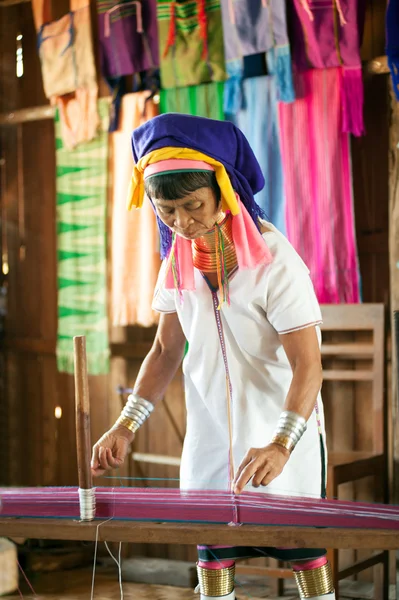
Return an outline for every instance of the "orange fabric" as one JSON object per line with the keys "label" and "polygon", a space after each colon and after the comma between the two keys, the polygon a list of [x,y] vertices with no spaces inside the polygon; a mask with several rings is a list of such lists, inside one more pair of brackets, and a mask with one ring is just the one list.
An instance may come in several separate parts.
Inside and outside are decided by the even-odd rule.
{"label": "orange fabric", "polygon": [[139,325],[148,327],[158,323],[158,314],[152,311],[151,307],[154,290],[160,266],[159,243],[155,216],[150,202],[145,202],[140,211],[126,211],[126,194],[130,182],[133,165],[131,146],[131,134],[132,130],[158,114],[158,107],[150,99],[145,106],[145,99],[149,97],[149,92],[134,93],[123,96],[120,118],[119,130],[111,135],[112,153],[110,172],[110,179],[113,183],[112,192],[112,293],[112,322],[114,326]]}
{"label": "orange fabric", "polygon": [[32,0],[33,15],[39,41],[39,51],[44,91],[51,104],[57,106],[60,114],[62,139],[67,148],[72,149],[80,143],[90,141],[96,137],[99,125],[99,119],[97,109],[97,99],[98,95],[97,76],[93,52],[90,7],[88,0],[70,0],[70,13],[66,14],[56,21],[52,20],[50,0]]}

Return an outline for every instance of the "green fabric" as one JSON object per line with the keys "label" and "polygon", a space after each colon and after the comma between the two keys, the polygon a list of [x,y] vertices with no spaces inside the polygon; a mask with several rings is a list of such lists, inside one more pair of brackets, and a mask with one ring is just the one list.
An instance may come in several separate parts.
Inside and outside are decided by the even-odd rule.
{"label": "green fabric", "polygon": [[57,366],[60,372],[74,373],[73,336],[86,335],[87,363],[89,374],[101,374],[109,372],[109,351],[106,294],[106,218],[109,104],[107,100],[99,100],[98,107],[101,123],[101,130],[95,140],[79,145],[75,150],[69,150],[64,147],[61,136],[61,127],[58,111],[55,117],[57,175],[56,179],[58,280],[58,317]]}
{"label": "green fabric", "polygon": [[177,113],[188,114],[196,116],[206,117],[218,120],[224,120],[223,104],[224,100],[224,82],[216,82],[185,88],[178,88],[165,90],[161,90],[160,113],[166,113],[170,112]]}
{"label": "green fabric", "polygon": [[[206,39],[202,40],[197,0],[187,1],[180,3],[169,0],[157,0],[157,11],[160,52],[160,63],[161,83],[163,89],[189,86],[218,81],[225,81],[227,77],[225,67],[222,20],[220,0],[206,0],[205,4],[206,20]],[[175,30],[174,43],[168,49],[166,53],[171,28]],[[204,56],[204,42],[206,46],[206,51]]]}

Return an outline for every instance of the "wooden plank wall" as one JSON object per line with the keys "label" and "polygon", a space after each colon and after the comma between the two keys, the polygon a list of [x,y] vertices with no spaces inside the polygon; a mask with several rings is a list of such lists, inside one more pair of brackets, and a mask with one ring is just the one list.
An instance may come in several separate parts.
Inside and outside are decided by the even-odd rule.
{"label": "wooden plank wall", "polygon": [[[14,126],[0,126],[0,147],[7,160],[7,187],[5,197],[8,215],[7,224],[3,224],[10,245],[9,312],[6,323],[7,345],[6,364],[7,397],[0,400],[8,406],[8,476],[1,483],[16,485],[69,485],[77,483],[75,454],[73,378],[56,371],[55,348],[57,320],[56,307],[55,167],[53,123],[51,119]],[[369,76],[365,77],[365,113],[367,136],[352,142],[352,151],[356,228],[363,287],[363,299],[367,302],[387,302],[389,297],[388,220],[388,76]],[[0,114],[47,104],[43,92],[30,3],[0,8]],[[118,385],[132,385],[145,352],[153,338],[154,329],[118,328],[111,331],[113,354],[110,376],[90,377],[90,392],[92,400],[92,437],[95,441],[115,419],[120,410],[120,400],[116,391]],[[134,450],[179,456],[185,423],[182,377],[179,372],[169,389],[166,400],[137,438]],[[376,0],[368,0],[362,59],[367,61],[384,53],[384,4]],[[175,478],[179,475],[175,467],[136,465],[131,473],[136,477]],[[134,552],[179,558],[193,558],[193,550],[150,547],[136,547]],[[23,261],[20,256],[22,206],[18,199],[18,163],[22,169],[24,186],[23,201],[26,231],[26,255]],[[20,80],[15,77],[15,40],[19,32],[23,34],[25,75]],[[345,404],[347,397],[368,392],[343,385],[334,388],[334,405]],[[346,443],[353,434],[352,421],[348,421],[343,428],[336,428],[334,446]],[[66,1],[58,0],[53,3],[59,17],[66,9]],[[61,419],[55,419],[54,411],[59,405],[64,413]],[[22,136],[23,148],[18,155],[18,136]],[[127,466],[119,475],[128,476]],[[110,484],[110,480],[101,480],[99,484]]]}

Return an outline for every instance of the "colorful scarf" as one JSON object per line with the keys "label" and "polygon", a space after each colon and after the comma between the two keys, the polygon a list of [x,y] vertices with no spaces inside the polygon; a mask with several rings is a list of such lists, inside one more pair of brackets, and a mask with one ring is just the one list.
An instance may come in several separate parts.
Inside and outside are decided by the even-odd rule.
{"label": "colorful scarf", "polygon": [[[143,175],[145,167],[149,164],[170,158],[204,160],[214,167],[218,183],[221,189],[225,209],[231,211],[234,216],[240,211],[236,196],[236,192],[255,222],[265,214],[254,200],[254,195],[264,187],[264,180],[260,167],[248,142],[242,132],[232,123],[179,114],[165,114],[155,118],[137,129],[132,133],[132,148],[135,165],[128,194],[128,207],[141,207],[144,197],[144,182]],[[161,258],[168,255],[172,240],[169,228],[158,221],[161,240]]]}
{"label": "colorful scarf", "polygon": [[106,256],[106,205],[107,197],[108,123],[109,103],[105,100],[99,100],[98,107],[101,123],[101,135],[94,141],[80,145],[78,149],[71,151],[65,147],[60,135],[61,131],[59,113],[55,117],[57,176],[56,183],[58,263],[58,319],[57,364],[61,372],[74,373],[73,336],[86,335],[88,370],[89,374],[107,373],[109,365],[108,325],[106,299],[107,281]]}
{"label": "colorful scarf", "polygon": [[112,302],[112,322],[114,326],[140,325],[147,327],[154,325],[158,319],[158,315],[151,308],[152,299],[160,265],[159,242],[155,216],[150,203],[145,203],[142,210],[126,213],[126,191],[129,185],[133,164],[130,148],[131,131],[158,114],[158,106],[149,98],[150,92],[139,92],[135,94],[128,94],[123,97],[119,130],[111,135],[112,157],[110,168],[110,176],[112,183],[112,232],[111,236]]}
{"label": "colorful scarf", "polygon": [[360,136],[364,133],[363,110],[363,85],[360,53],[362,6],[365,0],[293,0],[292,7],[292,51],[293,63],[298,71],[302,72],[312,68],[319,69],[337,67],[342,67],[341,98],[343,111],[341,123],[342,131]]}
{"label": "colorful scarf", "polygon": [[302,74],[298,79],[304,95],[291,105],[279,104],[282,155],[285,181],[287,234],[290,241],[309,268],[319,303],[356,303],[360,300],[359,273],[355,235],[349,136],[341,130],[342,109],[341,98],[343,84],[341,68],[319,70],[315,69]]}
{"label": "colorful scarf", "polygon": [[[167,114],[155,118],[134,131],[132,135],[132,145],[135,164],[129,193],[128,206],[141,207],[144,195],[144,177],[154,173],[154,169],[158,172],[167,172],[171,170],[198,170],[198,160],[202,170],[206,164],[208,170],[214,170],[221,192],[223,210],[231,212],[233,235],[239,268],[252,268],[258,264],[271,262],[271,255],[258,229],[258,219],[264,214],[254,199],[254,195],[264,186],[264,180],[258,163],[243,133],[231,123],[185,115]],[[171,231],[158,219],[160,233],[162,258],[169,257],[178,262],[179,276],[178,291],[194,289],[194,282],[191,243],[178,236],[174,237],[173,248]],[[166,286],[174,287],[176,282],[172,278],[173,264],[168,264]]]}
{"label": "colorful scarf", "polygon": [[388,59],[388,64],[391,72],[393,87],[397,99],[399,102],[399,0],[389,0],[386,15],[386,51]]}
{"label": "colorful scarf", "polygon": [[189,86],[218,81],[224,81],[226,77],[220,0],[190,0],[182,2],[177,2],[173,0],[158,0],[157,5],[159,39],[160,49],[161,79],[163,89]]}
{"label": "colorful scarf", "polygon": [[223,107],[224,97],[224,82],[213,82],[215,83],[204,84],[190,87],[161,90],[160,113],[174,113],[187,114],[221,120],[225,119]]}

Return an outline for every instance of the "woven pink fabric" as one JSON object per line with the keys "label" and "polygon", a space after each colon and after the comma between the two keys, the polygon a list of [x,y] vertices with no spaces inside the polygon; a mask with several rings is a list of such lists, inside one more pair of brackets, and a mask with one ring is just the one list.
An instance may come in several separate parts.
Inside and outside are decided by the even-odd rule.
{"label": "woven pink fabric", "polygon": [[291,104],[279,104],[279,112],[282,156],[285,181],[287,237],[309,268],[319,303],[357,303],[360,299],[358,262],[355,237],[349,135],[342,132],[342,111],[341,107],[342,81],[342,72],[340,68],[310,70],[298,76],[297,83],[301,90],[300,98]]}

